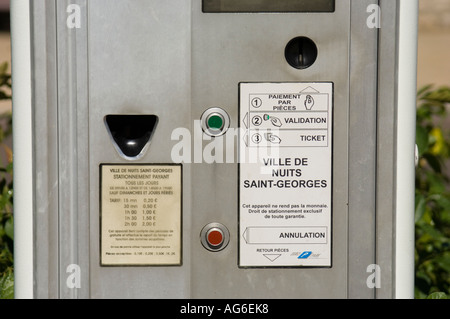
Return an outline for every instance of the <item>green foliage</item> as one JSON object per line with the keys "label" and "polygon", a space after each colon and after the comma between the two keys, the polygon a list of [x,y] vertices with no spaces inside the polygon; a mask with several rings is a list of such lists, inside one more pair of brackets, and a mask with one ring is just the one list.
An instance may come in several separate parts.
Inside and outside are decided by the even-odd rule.
{"label": "green foliage", "polygon": [[[12,156],[12,151],[5,143],[5,139],[12,134],[12,122],[11,113],[0,115],[0,151],[5,159],[0,160],[0,299],[6,299],[13,298],[14,294],[13,257],[13,240],[14,236],[13,217],[13,192],[12,175],[13,171]],[[11,99],[11,77],[7,72],[8,66],[7,62],[0,65],[0,100]]]}
{"label": "green foliage", "polygon": [[14,297],[14,276],[13,271],[10,267],[0,278],[0,299],[13,299]]}
{"label": "green foliage", "polygon": [[445,87],[434,89],[430,85],[418,91],[417,126],[416,141],[419,151],[419,162],[416,172],[416,184],[415,215],[416,229],[415,273],[416,277],[415,290],[415,298],[446,299],[450,294],[450,180],[449,176],[450,170],[449,164],[450,156],[450,131],[446,128],[450,120],[447,116],[450,103],[450,87]]}
{"label": "green foliage", "polygon": [[7,72],[9,64],[7,62],[3,62],[5,63],[0,64],[0,100],[11,99],[11,75]]}

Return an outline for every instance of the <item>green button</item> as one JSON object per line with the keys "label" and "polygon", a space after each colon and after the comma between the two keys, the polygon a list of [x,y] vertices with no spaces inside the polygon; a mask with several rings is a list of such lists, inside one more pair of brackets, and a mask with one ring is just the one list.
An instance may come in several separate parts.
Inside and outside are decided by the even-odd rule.
{"label": "green button", "polygon": [[207,121],[207,124],[210,129],[216,130],[220,130],[223,128],[224,124],[224,120],[222,116],[218,114],[214,114],[210,116]]}

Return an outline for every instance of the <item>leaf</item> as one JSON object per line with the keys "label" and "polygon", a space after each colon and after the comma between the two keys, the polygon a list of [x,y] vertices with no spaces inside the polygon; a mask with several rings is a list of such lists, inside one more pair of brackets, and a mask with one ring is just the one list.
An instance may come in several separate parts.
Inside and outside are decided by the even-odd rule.
{"label": "leaf", "polygon": [[429,92],[426,96],[425,94],[425,99],[442,103],[450,103],[450,88],[448,87],[440,87],[439,89]]}
{"label": "leaf", "polygon": [[6,74],[7,68],[8,70],[8,64],[9,66],[8,62],[2,62],[4,63],[0,64],[0,75]]}
{"label": "leaf", "polygon": [[430,150],[431,153],[436,156],[442,154],[442,152],[445,146],[445,142],[442,130],[440,128],[436,127],[431,130],[430,134],[434,139],[435,143],[433,145]]}
{"label": "leaf", "polygon": [[11,215],[11,218],[6,221],[5,226],[5,232],[8,237],[13,240],[14,238],[14,227],[13,218]]}
{"label": "leaf", "polygon": [[416,143],[418,147],[419,151],[419,156],[422,156],[428,149],[429,142],[429,138],[428,133],[425,128],[421,126],[417,126],[416,129]]}
{"label": "leaf", "polygon": [[445,182],[443,176],[440,174],[427,173],[427,178],[430,186],[429,190],[430,194],[441,194],[445,192],[446,188]]}
{"label": "leaf", "polygon": [[447,295],[443,292],[435,292],[431,294],[425,299],[448,299]]}
{"label": "leaf", "polygon": [[430,84],[425,86],[420,89],[419,90],[417,94],[417,95],[419,99],[425,95],[425,94],[429,94],[428,93],[433,86],[433,84]]}
{"label": "leaf", "polygon": [[14,276],[13,272],[10,268],[6,273],[5,272],[1,278],[0,276],[0,299],[14,299]]}
{"label": "leaf", "polygon": [[7,172],[12,175],[13,173],[13,161],[11,161],[6,167],[6,172]]}
{"label": "leaf", "polygon": [[425,212],[426,202],[426,200],[424,196],[420,194],[418,194],[417,196],[416,194],[415,215],[415,222],[417,223],[422,217]]}

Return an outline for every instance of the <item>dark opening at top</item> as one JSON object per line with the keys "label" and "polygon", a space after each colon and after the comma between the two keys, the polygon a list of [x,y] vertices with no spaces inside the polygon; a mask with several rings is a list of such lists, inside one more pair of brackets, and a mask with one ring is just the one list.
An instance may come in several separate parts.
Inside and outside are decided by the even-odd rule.
{"label": "dark opening at top", "polygon": [[335,12],[335,0],[203,0],[203,12],[208,13],[233,13],[246,12],[250,13],[267,12]]}

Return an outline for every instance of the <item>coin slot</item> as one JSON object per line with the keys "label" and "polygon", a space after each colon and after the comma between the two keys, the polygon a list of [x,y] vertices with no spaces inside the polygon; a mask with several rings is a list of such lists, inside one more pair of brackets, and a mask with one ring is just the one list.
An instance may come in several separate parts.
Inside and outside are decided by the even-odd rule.
{"label": "coin slot", "polygon": [[297,69],[304,69],[308,68],[314,64],[317,58],[318,54],[318,50],[316,44],[310,39],[306,37],[296,37],[290,41],[287,45],[285,49],[285,57],[288,63],[293,67]]}

